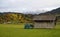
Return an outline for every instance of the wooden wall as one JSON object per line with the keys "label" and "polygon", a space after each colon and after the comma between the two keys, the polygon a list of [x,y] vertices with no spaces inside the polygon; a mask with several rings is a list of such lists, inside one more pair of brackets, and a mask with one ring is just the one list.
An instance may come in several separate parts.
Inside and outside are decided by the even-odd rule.
{"label": "wooden wall", "polygon": [[54,28],[55,25],[54,22],[35,22],[34,24],[34,28]]}

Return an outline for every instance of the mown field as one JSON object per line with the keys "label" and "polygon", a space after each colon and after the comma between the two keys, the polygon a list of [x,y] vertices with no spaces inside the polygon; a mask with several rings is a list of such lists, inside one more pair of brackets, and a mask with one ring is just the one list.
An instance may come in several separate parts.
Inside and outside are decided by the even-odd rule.
{"label": "mown field", "polygon": [[15,24],[17,25],[11,24],[0,24],[0,37],[60,37],[60,25],[55,25],[57,26],[53,29],[24,29],[24,25],[20,24],[20,25]]}

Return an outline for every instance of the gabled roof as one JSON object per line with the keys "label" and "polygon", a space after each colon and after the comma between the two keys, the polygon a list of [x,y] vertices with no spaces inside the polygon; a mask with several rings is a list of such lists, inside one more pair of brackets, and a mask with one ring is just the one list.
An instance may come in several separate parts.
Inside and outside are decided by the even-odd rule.
{"label": "gabled roof", "polygon": [[33,18],[33,20],[56,20],[56,17],[53,15],[34,15]]}

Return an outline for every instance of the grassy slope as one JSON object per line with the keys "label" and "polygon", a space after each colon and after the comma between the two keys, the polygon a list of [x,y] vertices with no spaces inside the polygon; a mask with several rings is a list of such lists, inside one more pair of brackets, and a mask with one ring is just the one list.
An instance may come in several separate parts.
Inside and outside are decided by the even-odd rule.
{"label": "grassy slope", "polygon": [[23,29],[23,25],[0,25],[0,37],[60,37],[60,25],[57,25],[55,29]]}

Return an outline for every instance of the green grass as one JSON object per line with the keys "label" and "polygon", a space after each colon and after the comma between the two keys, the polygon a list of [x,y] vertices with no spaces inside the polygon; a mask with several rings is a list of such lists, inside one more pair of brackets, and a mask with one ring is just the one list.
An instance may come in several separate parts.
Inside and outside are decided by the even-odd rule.
{"label": "green grass", "polygon": [[53,29],[26,29],[22,28],[25,26],[23,25],[16,25],[10,24],[12,25],[6,24],[0,24],[0,37],[60,37],[60,25],[58,25]]}

